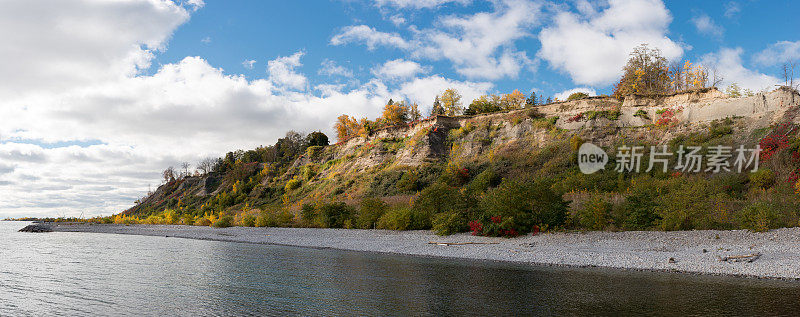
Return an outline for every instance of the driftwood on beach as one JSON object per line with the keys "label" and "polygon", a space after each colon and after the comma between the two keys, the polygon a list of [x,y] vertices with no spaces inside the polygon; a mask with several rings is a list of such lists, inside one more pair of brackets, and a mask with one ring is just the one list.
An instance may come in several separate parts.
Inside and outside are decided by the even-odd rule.
{"label": "driftwood on beach", "polygon": [[430,241],[432,242],[428,242],[428,244],[434,244],[444,246],[465,245],[489,244],[500,244],[497,242],[438,242]]}
{"label": "driftwood on beach", "polygon": [[726,262],[748,262],[748,263],[756,261],[761,255],[761,253],[752,253],[754,254],[730,256],[720,257],[719,256],[719,261]]}

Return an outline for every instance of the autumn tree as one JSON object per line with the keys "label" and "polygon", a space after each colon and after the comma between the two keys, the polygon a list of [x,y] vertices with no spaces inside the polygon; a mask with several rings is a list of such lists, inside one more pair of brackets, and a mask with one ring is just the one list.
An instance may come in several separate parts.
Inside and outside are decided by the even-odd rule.
{"label": "autumn tree", "polygon": [[523,108],[526,102],[526,97],[518,90],[514,90],[511,94],[504,94],[500,99],[499,105],[502,109],[507,111],[520,109]]}
{"label": "autumn tree", "polygon": [[435,100],[431,109],[431,116],[444,115],[445,111],[441,104],[439,97],[440,96],[436,96]]}
{"label": "autumn tree", "polygon": [[452,88],[450,88],[445,90],[442,94],[440,99],[442,106],[444,110],[444,114],[448,116],[456,116],[462,114],[464,109],[461,105],[461,100],[462,96],[458,92],[458,91]]}
{"label": "autumn tree", "polygon": [[419,105],[418,107],[417,103],[413,103],[409,108],[408,113],[408,119],[413,122],[419,120],[423,117],[422,116],[419,110]]}
{"label": "autumn tree", "polygon": [[485,113],[489,113],[496,112],[502,110],[498,105],[492,102],[491,97],[484,95],[473,100],[465,111],[465,114],[469,115],[473,115]]}
{"label": "autumn tree", "polygon": [[582,92],[576,92],[571,94],[570,94],[567,99],[567,101],[576,100],[586,98],[590,96],[586,93]]}
{"label": "autumn tree", "polygon": [[351,137],[356,135],[359,131],[360,127],[356,119],[347,115],[342,115],[338,117],[334,127],[337,133],[337,138],[339,141],[343,141]]}
{"label": "autumn tree", "polygon": [[615,85],[613,95],[619,99],[630,94],[663,94],[669,92],[670,86],[670,80],[668,63],[666,58],[662,56],[660,50],[656,49],[651,49],[645,44],[636,47],[630,55],[627,63],[623,69],[623,76],[619,82]]}
{"label": "autumn tree", "polygon": [[381,119],[387,126],[391,126],[405,124],[409,120],[408,115],[409,110],[403,101],[399,102],[390,102],[385,105]]}

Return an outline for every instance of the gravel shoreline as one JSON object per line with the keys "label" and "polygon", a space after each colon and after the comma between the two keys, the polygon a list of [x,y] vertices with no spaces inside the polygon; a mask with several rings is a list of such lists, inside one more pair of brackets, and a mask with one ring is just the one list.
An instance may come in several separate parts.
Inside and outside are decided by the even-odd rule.
{"label": "gravel shoreline", "polygon": [[[757,234],[745,230],[723,231],[712,230],[660,232],[653,231],[619,232],[556,233],[510,239],[472,236],[466,233],[442,237],[427,231],[360,230],[297,228],[258,228],[234,227],[221,229],[206,227],[171,225],[59,224],[50,224],[55,232],[81,232],[162,236],[193,239],[268,244],[414,255],[518,262],[531,264],[661,271],[800,280],[800,228],[779,229]],[[720,261],[725,257],[756,254],[761,256],[751,262]],[[444,243],[469,243],[448,246]]]}

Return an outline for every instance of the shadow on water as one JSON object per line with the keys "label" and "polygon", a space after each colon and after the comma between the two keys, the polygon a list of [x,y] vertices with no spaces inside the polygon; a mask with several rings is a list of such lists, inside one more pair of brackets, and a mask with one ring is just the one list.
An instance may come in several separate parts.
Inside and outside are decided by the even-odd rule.
{"label": "shadow on water", "polygon": [[59,312],[67,314],[162,315],[551,315],[773,315],[793,316],[800,310],[800,282],[599,269],[545,267],[511,263],[419,257],[346,251],[152,237],[77,233],[26,234],[13,232],[21,223],[0,223],[0,255],[3,259],[0,274],[0,311],[39,314]]}

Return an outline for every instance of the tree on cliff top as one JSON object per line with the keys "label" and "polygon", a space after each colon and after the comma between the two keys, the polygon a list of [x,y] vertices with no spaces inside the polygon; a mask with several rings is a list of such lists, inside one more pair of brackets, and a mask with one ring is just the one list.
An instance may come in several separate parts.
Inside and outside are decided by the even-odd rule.
{"label": "tree on cliff top", "polygon": [[462,96],[458,92],[458,91],[452,88],[450,88],[445,90],[442,94],[440,99],[442,106],[444,110],[444,114],[448,116],[455,116],[459,115],[463,113],[463,108],[461,105],[461,100]]}
{"label": "tree on cliff top", "polygon": [[626,65],[623,69],[624,73],[619,83],[615,84],[613,95],[619,99],[630,94],[663,94],[669,92],[670,84],[669,68],[667,59],[661,55],[660,49],[650,49],[646,44],[642,44],[633,50]]}

